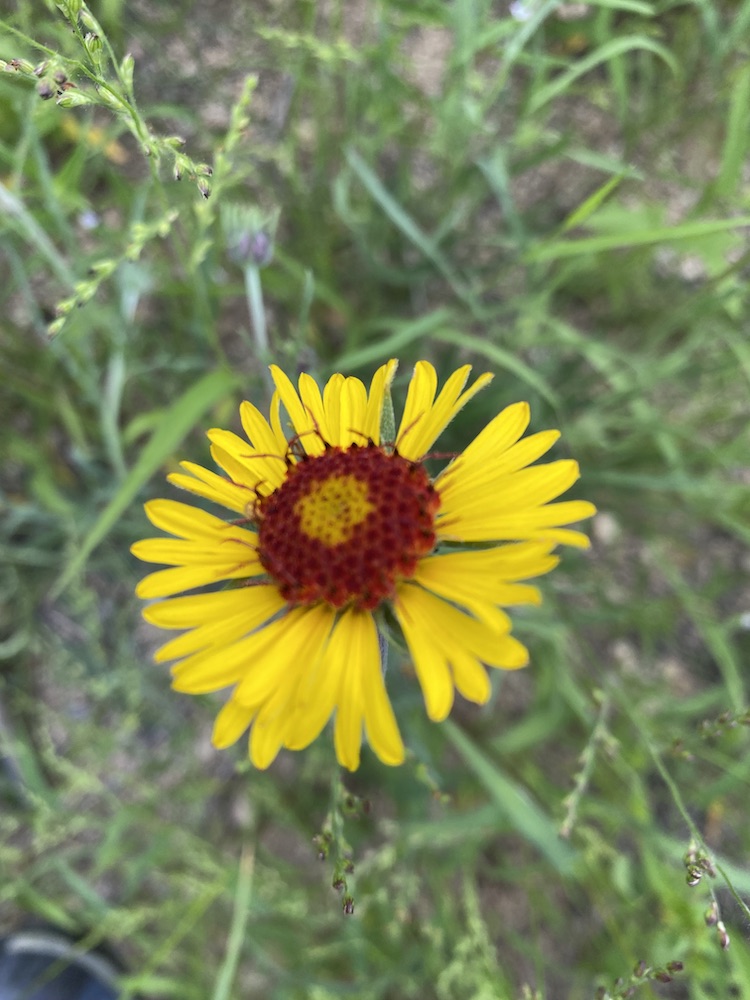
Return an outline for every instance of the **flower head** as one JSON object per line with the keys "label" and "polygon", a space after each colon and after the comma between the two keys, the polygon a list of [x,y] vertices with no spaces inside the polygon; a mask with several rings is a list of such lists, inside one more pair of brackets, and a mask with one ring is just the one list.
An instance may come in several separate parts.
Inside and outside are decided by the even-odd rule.
{"label": "flower head", "polygon": [[[528,652],[511,634],[511,620],[501,607],[541,601],[538,590],[524,581],[549,571],[559,562],[553,551],[559,543],[586,547],[586,535],[564,526],[593,515],[594,507],[584,500],[550,503],[578,479],[578,463],[568,459],[530,467],[560,436],[555,430],[522,437],[530,419],[526,402],[507,407],[433,479],[423,463],[438,436],[468,400],[492,379],[485,373],[465,389],[471,366],[454,371],[438,395],[435,369],[425,361],[417,363],[394,441],[381,440],[381,418],[397,363],[391,360],[377,371],[368,390],[359,379],[333,375],[322,392],[310,376],[302,374],[297,390],[280,368],[270,368],[276,388],[268,420],[248,401],[239,410],[246,440],[227,430],[209,430],[212,456],[223,476],[187,461],[168,480],[239,515],[230,521],[175,500],[153,500],[144,509],[154,525],[175,537],[138,541],[131,550],[139,559],[172,567],[149,574],[137,587],[138,596],[153,601],[143,613],[150,623],[182,633],[157,650],[156,661],[173,660],[173,687],[188,694],[233,689],[215,722],[213,744],[228,747],[250,727],[249,754],[256,767],[267,767],[281,748],[302,749],[312,742],[334,714],[334,741],[339,762],[351,770],[358,767],[363,728],[373,752],[386,764],[401,764],[405,750],[384,683],[381,651],[382,611],[387,605],[403,633],[431,720],[443,720],[451,710],[455,689],[472,702],[485,703],[491,690],[486,666],[512,670],[528,663]],[[182,596],[175,594],[222,583],[225,588]]]}

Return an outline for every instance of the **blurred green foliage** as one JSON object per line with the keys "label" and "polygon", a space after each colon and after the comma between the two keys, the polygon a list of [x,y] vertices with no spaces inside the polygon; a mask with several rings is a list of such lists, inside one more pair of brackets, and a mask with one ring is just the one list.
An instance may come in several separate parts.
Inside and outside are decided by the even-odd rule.
{"label": "blurred green foliage", "polygon": [[[744,666],[750,646],[747,283],[750,2],[605,0],[589,3],[396,0],[227,4],[21,0],[0,6],[0,274],[2,376],[0,398],[0,739],[7,766],[0,823],[0,918],[4,927],[27,913],[118,946],[131,970],[126,995],[191,998],[515,1000],[610,997],[749,998],[747,785],[750,780]],[[239,399],[268,402],[262,367],[271,357],[291,371],[368,373],[391,355],[402,358],[396,401],[415,359],[428,356],[444,373],[468,359],[499,377],[452,425],[440,446],[457,450],[506,402],[529,399],[536,429],[558,425],[583,474],[578,495],[598,503],[592,553],[572,553],[545,586],[544,607],[517,615],[517,631],[533,652],[529,671],[496,678],[492,703],[483,709],[461,704],[444,726],[427,723],[414,680],[393,670],[388,681],[412,759],[391,771],[370,758],[342,783],[327,739],[256,774],[238,751],[216,754],[207,745],[215,705],[170,694],[165,670],[149,665],[155,638],[139,621],[129,544],[146,530],[140,501],[166,492],[162,477],[180,457],[206,461],[205,427],[236,426]],[[273,259],[253,262],[254,231],[244,241],[227,220],[245,219],[273,242]],[[267,324],[268,349],[255,349],[259,316]]]}

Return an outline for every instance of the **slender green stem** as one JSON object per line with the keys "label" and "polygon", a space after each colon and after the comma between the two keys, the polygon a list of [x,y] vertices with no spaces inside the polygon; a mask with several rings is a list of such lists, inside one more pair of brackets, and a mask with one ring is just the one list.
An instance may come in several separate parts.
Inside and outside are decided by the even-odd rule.
{"label": "slender green stem", "polygon": [[271,354],[267,331],[264,303],[259,268],[252,264],[248,264],[243,268],[247,303],[250,316],[252,330],[258,359],[262,366],[268,389],[273,390],[273,383],[267,368]]}
{"label": "slender green stem", "polygon": [[747,918],[750,919],[750,908],[744,901],[734,886],[726,871],[715,859],[713,854],[708,847],[697,825],[688,811],[679,788],[667,768],[649,735],[624,700],[620,698],[620,702],[631,721],[638,731],[648,751],[659,774],[670,793],[676,807],[687,827],[693,840],[721,876],[727,888],[735,901]]}
{"label": "slender green stem", "polygon": [[232,994],[232,985],[236,976],[249,913],[249,906],[251,899],[255,855],[253,848],[244,847],[241,855],[235,893],[233,916],[227,944],[226,954],[217,979],[212,1000],[227,1000]]}
{"label": "slender green stem", "polygon": [[588,741],[581,754],[579,759],[581,766],[576,775],[573,789],[564,801],[566,808],[566,813],[558,833],[565,839],[569,839],[576,821],[579,804],[589,784],[593,770],[599,746],[606,738],[608,733],[607,722],[611,707],[611,697],[602,693],[596,721]]}

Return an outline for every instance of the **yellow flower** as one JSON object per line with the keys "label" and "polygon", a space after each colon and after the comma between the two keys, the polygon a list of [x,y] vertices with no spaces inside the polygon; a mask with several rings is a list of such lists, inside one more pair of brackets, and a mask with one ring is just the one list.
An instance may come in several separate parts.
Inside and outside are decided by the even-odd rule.
{"label": "yellow flower", "polygon": [[[500,606],[540,603],[539,590],[521,581],[549,572],[559,561],[552,551],[558,543],[587,547],[586,535],[562,526],[591,516],[596,509],[585,500],[550,503],[578,479],[578,463],[567,459],[529,468],[560,436],[552,429],[521,439],[529,422],[528,404],[508,406],[433,480],[422,463],[439,435],[468,400],[492,379],[485,373],[464,390],[471,366],[455,371],[436,397],[437,376],[429,362],[418,362],[409,386],[404,412],[393,442],[381,440],[381,418],[397,362],[390,361],[376,372],[368,392],[360,380],[335,374],[321,391],[310,375],[300,375],[298,390],[278,367],[271,367],[275,387],[269,421],[248,401],[239,410],[246,440],[227,430],[209,430],[212,457],[224,476],[188,462],[168,480],[239,515],[229,522],[188,504],[162,499],[145,504],[150,522],[175,537],[140,540],[131,549],[141,560],[170,565],[142,579],[136,594],[153,602],[143,613],[149,623],[183,632],[156,651],[156,661],[173,660],[173,688],[191,694],[233,689],[216,720],[212,739],[217,748],[231,745],[250,727],[249,754],[256,767],[267,768],[282,747],[298,750],[310,745],[335,713],[334,740],[339,763],[352,770],[359,765],[362,731],[381,762],[395,766],[404,760],[404,747],[384,683],[381,644],[384,607],[389,607],[404,635],[431,720],[442,721],[451,710],[455,689],[472,702],[485,703],[491,690],[486,666],[512,670],[528,663],[528,651],[510,634],[512,622]],[[173,595],[231,580],[229,588],[183,596]],[[281,417],[282,404],[293,429],[288,435]]]}

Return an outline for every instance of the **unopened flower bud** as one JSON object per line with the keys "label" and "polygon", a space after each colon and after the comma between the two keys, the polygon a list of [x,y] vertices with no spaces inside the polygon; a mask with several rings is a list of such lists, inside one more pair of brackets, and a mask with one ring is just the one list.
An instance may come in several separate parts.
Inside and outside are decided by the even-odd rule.
{"label": "unopened flower bud", "polygon": [[699,884],[703,876],[703,870],[699,865],[691,864],[687,866],[686,882],[688,886],[693,887]]}
{"label": "unopened flower bud", "polygon": [[[83,26],[88,29],[91,34],[99,30],[99,25],[91,14],[86,10],[80,10],[80,21]],[[82,5],[78,4],[79,8]]]}
{"label": "unopened flower bud", "polygon": [[84,43],[89,54],[100,53],[102,48],[102,41],[98,34],[89,31],[84,38]]}
{"label": "unopened flower bud", "polygon": [[96,103],[93,99],[80,92],[72,91],[66,91],[57,98],[56,102],[59,107],[70,108],[91,105]]}
{"label": "unopened flower bud", "polygon": [[719,920],[716,925],[716,928],[719,939],[720,946],[723,950],[727,950],[730,945],[730,938],[723,921]]}
{"label": "unopened flower bud", "polygon": [[244,231],[237,234],[236,242],[228,248],[228,254],[231,260],[240,265],[251,264],[257,267],[267,266],[273,255],[273,244],[269,235],[263,229],[255,232]]}
{"label": "unopened flower bud", "polygon": [[707,927],[716,926],[719,920],[719,910],[716,901],[714,900],[704,913],[704,920]]}
{"label": "unopened flower bud", "polygon": [[4,68],[9,71],[15,71],[24,73],[28,75],[33,75],[34,71],[34,67],[28,60],[16,58],[14,58],[4,64]]}
{"label": "unopened flower bud", "polygon": [[133,84],[134,64],[134,58],[131,53],[127,53],[121,62],[120,67],[120,75],[127,90],[131,92]]}

